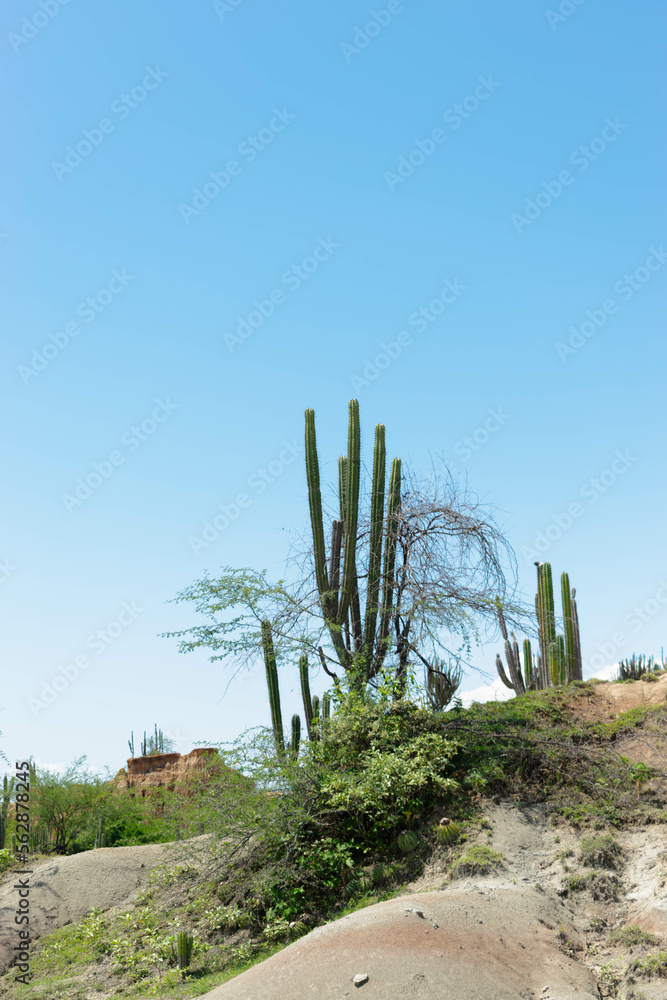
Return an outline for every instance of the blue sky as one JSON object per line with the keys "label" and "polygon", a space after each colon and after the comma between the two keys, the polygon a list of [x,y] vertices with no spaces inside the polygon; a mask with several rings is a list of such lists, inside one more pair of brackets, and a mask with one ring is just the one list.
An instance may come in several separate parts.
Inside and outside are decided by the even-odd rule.
{"label": "blue sky", "polygon": [[[194,623],[192,611],[165,603],[202,572],[228,564],[282,572],[291,531],[303,529],[307,514],[301,444],[304,408],[315,406],[324,468],[330,475],[345,438],[347,399],[358,396],[367,445],[376,421],[387,424],[388,450],[426,471],[433,455],[444,455],[498,513],[518,556],[521,586],[533,595],[535,547],[576,585],[588,672],[637,650],[659,654],[665,625],[664,290],[667,271],[661,52],[665,14],[656,2],[443,5],[427,0],[278,5],[259,0],[182,5],[11,0],[1,13],[4,150],[1,183],[3,469],[0,606],[4,682],[0,722],[7,754],[58,765],[84,753],[95,766],[124,764],[127,737],[157,723],[187,752],[196,741],[232,739],[245,726],[267,724],[268,708],[261,668],[235,681],[202,653],[183,657],[159,633]],[[216,539],[195,553],[190,540],[241,492],[252,501]],[[34,715],[27,702],[79,655],[90,661],[47,708]],[[294,676],[283,674],[284,712],[300,708]],[[495,645],[475,653],[477,666],[493,673]],[[75,497],[76,481],[92,475],[96,487]]]}

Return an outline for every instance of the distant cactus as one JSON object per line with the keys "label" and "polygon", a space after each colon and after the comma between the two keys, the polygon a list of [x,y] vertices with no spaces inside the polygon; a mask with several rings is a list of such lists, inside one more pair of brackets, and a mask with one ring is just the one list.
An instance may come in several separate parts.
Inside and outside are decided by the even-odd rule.
{"label": "distant cactus", "polygon": [[524,682],[526,690],[530,690],[533,685],[533,665],[532,652],[530,640],[526,638],[523,642],[524,670]]}
{"label": "distant cactus", "polygon": [[267,683],[271,712],[274,741],[279,758],[285,755],[285,749],[278,679],[277,666],[270,622],[264,620],[261,626],[264,657]]}
{"label": "distant cactus", "polygon": [[289,745],[290,756],[293,761],[296,761],[298,756],[301,733],[301,721],[298,714],[293,714],[291,722],[291,741]]}
{"label": "distant cactus", "polygon": [[507,671],[500,655],[496,655],[496,665],[500,678],[505,685],[519,694],[529,690],[537,690],[559,685],[582,679],[582,665],[579,624],[575,595],[576,591],[570,588],[569,576],[564,572],[561,577],[561,590],[564,634],[557,634],[554,604],[552,573],[550,563],[537,563],[537,591],[535,603],[540,651],[534,659],[530,642],[527,638],[523,643],[523,676],[521,672],[518,642],[513,634],[510,642],[500,601],[496,597],[499,624],[505,647]]}
{"label": "distant cactus", "polygon": [[299,660],[299,668],[302,698],[306,722],[306,727],[309,741],[318,738],[313,725],[313,701],[310,693],[309,680],[308,659],[306,654],[302,654]]}
{"label": "distant cactus", "polygon": [[172,953],[174,953],[174,943],[175,945],[175,956],[180,970],[184,970],[190,965],[194,941],[192,934],[185,931],[178,931],[172,940]]}
{"label": "distant cactus", "polygon": [[432,711],[443,711],[450,703],[461,683],[462,677],[462,671],[459,663],[448,663],[435,657],[432,665],[427,663],[425,671],[425,685],[427,698]]}

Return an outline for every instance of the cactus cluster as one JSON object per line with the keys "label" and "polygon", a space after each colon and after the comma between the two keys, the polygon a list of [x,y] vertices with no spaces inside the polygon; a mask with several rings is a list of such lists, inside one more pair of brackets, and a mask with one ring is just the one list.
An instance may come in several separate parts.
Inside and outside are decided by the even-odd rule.
{"label": "cactus cluster", "polygon": [[365,607],[362,612],[357,568],[360,477],[361,465],[359,411],[358,400],[350,400],[349,407],[348,442],[347,454],[340,457],[338,465],[339,495],[338,499],[339,517],[333,520],[329,556],[326,552],[314,410],[305,411],[305,454],[315,573],[319,604],[337,659],[357,686],[362,687],[379,672],[390,645],[390,627],[394,593],[394,568],[396,553],[396,529],[401,497],[401,461],[396,458],[392,460],[387,497],[385,497],[386,475],[385,427],[379,423],[375,429],[370,509],[370,525]]}
{"label": "cactus cluster", "polygon": [[[270,621],[264,620],[262,624],[262,641],[267,684],[271,712],[273,735],[277,754],[282,759],[288,757],[295,762],[298,756],[301,737],[301,720],[299,714],[293,714],[291,722],[291,740],[285,745],[276,658]],[[304,653],[299,659],[299,671],[307,734],[310,741],[316,741],[324,732],[327,721],[330,717],[331,697],[328,691],[323,695],[320,714],[320,700],[318,696],[311,696],[309,683],[308,658]]]}
{"label": "cactus cluster", "polygon": [[582,679],[582,664],[579,625],[576,601],[576,591],[571,588],[568,573],[561,574],[561,589],[563,634],[557,634],[552,573],[550,563],[537,563],[537,592],[535,602],[538,630],[539,652],[533,656],[530,640],[523,639],[523,668],[518,642],[514,634],[509,637],[500,601],[497,602],[499,625],[504,642],[507,672],[499,653],[495,659],[498,673],[503,683],[518,695],[530,690],[536,690],[559,685]]}

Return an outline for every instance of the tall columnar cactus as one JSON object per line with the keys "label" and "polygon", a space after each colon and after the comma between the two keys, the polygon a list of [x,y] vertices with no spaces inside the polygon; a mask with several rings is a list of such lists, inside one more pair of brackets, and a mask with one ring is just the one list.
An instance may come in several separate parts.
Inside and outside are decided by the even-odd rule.
{"label": "tall columnar cactus", "polygon": [[174,936],[173,941],[175,944],[175,956],[180,970],[186,969],[190,965],[194,941],[193,935],[185,931],[181,930]]}
{"label": "tall columnar cactus", "polygon": [[576,662],[574,632],[574,624],[572,610],[572,601],[571,590],[568,573],[564,571],[561,576],[561,592],[565,649],[565,657],[566,673],[568,681],[576,679]]}
{"label": "tall columnar cactus", "polygon": [[301,732],[301,721],[298,714],[293,714],[291,722],[291,730],[290,755],[292,760],[296,761],[298,756]]}
{"label": "tall columnar cactus", "polygon": [[526,638],[523,642],[524,677],[524,682],[526,690],[533,688],[533,665],[532,652],[530,640]]}
{"label": "tall columnar cactus", "polygon": [[536,607],[542,667],[542,686],[546,687],[558,683],[559,676],[558,657],[556,643],[556,626],[551,565],[547,563],[538,563],[537,568],[538,587],[536,598]]}
{"label": "tall columnar cactus", "polygon": [[401,464],[398,458],[392,461],[387,502],[385,503],[386,457],[384,425],[376,425],[373,458],[366,605],[362,616],[357,567],[357,542],[361,462],[358,400],[350,400],[349,407],[348,444],[347,454],[339,459],[339,518],[333,521],[329,557],[326,552],[314,410],[308,409],[305,414],[305,453],[316,582],[320,607],[337,657],[341,665],[360,687],[379,672],[390,645],[391,612],[393,607],[397,520],[400,506]]}
{"label": "tall columnar cactus", "polygon": [[499,623],[504,642],[509,674],[508,678],[501,656],[497,655],[496,662],[499,675],[505,685],[519,694],[527,690],[535,690],[563,684],[582,679],[582,664],[578,616],[574,589],[570,589],[569,575],[564,572],[561,577],[564,634],[557,634],[551,567],[549,563],[536,563],[538,587],[535,602],[540,650],[534,663],[530,641],[525,639],[523,645],[523,677],[521,677],[518,645],[513,634],[510,643],[500,603],[497,598]]}
{"label": "tall columnar cactus", "polygon": [[571,608],[573,627],[574,660],[575,676],[574,680],[583,680],[583,669],[581,649],[579,625],[578,613],[576,601],[576,591],[573,587],[571,591]]}
{"label": "tall columnar cactus", "polygon": [[272,721],[274,739],[277,753],[281,757],[285,754],[285,749],[281,710],[276,659],[270,623],[264,619],[261,627],[264,658]]}
{"label": "tall columnar cactus", "polygon": [[299,660],[299,667],[302,698],[304,709],[308,739],[312,740],[316,738],[315,730],[313,724],[313,705],[310,691],[309,680],[308,659],[306,654],[302,654]]}

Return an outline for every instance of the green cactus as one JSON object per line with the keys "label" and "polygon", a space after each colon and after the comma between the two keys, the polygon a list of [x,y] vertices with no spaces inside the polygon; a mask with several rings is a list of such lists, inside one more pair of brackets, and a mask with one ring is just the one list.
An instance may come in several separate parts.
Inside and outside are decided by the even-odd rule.
{"label": "green cactus", "polygon": [[583,669],[580,638],[578,613],[576,601],[576,590],[573,588],[571,592],[571,608],[573,628],[574,664],[575,673],[574,680],[583,680]]}
{"label": "green cactus", "polygon": [[526,690],[532,689],[533,685],[533,667],[532,652],[530,640],[526,638],[523,642],[524,681]]}
{"label": "green cactus", "polygon": [[9,779],[6,775],[3,779],[2,805],[0,812],[0,849],[4,849],[6,845],[8,818],[8,811],[14,786],[14,778]]}
{"label": "green cactus", "polygon": [[320,699],[316,694],[312,699],[312,716],[313,726],[316,733],[318,728],[316,728],[319,723],[320,711]]}
{"label": "green cactus", "polygon": [[517,695],[524,694],[526,689],[521,672],[518,642],[512,633],[512,642],[510,642],[500,599],[496,596],[496,604],[498,619],[502,636],[504,641],[506,657],[509,670],[509,679],[505,673],[500,655],[496,656],[496,664],[499,675],[503,683],[509,688],[514,690]]}
{"label": "green cactus", "polygon": [[274,740],[278,757],[284,757],[285,749],[276,659],[270,623],[265,619],[261,624],[263,649],[267,683],[271,711]]}
{"label": "green cactus", "polygon": [[384,425],[376,425],[374,443],[368,569],[366,584],[366,606],[362,617],[357,570],[357,533],[359,517],[360,472],[361,468],[359,409],[358,400],[350,400],[349,407],[348,442],[347,455],[339,458],[339,519],[333,521],[328,569],[325,543],[314,411],[308,408],[305,414],[305,453],[315,572],[319,603],[337,658],[356,686],[362,687],[379,672],[390,645],[389,630],[393,600],[397,518],[400,505],[401,462],[397,458],[392,461],[386,517],[385,508],[386,453]]}
{"label": "green cactus", "polygon": [[509,677],[506,672],[501,657],[497,655],[496,664],[500,678],[506,686],[519,694],[526,690],[537,690],[559,685],[582,679],[582,667],[579,625],[574,589],[570,590],[569,576],[564,572],[561,577],[561,594],[563,606],[564,635],[557,633],[551,567],[549,563],[537,563],[537,591],[535,602],[539,644],[539,653],[533,657],[530,641],[526,638],[523,643],[523,678],[520,671],[518,643],[513,635],[510,643],[501,608],[497,597],[499,623],[505,646]]}
{"label": "green cactus", "polygon": [[289,746],[291,759],[296,762],[298,756],[301,733],[301,721],[298,714],[293,714],[291,722],[291,741]]}
{"label": "green cactus", "polygon": [[306,727],[309,740],[314,740],[316,736],[313,725],[313,711],[309,683],[309,678],[308,659],[306,653],[299,658],[299,667],[302,698],[306,722]]}
{"label": "green cactus", "polygon": [[174,935],[172,946],[172,953],[174,953],[174,943],[175,945],[175,956],[180,970],[184,970],[190,965],[194,942],[193,935],[185,931],[181,930]]}
{"label": "green cactus", "polygon": [[565,648],[565,660],[567,681],[576,679],[576,659],[571,590],[568,572],[563,572],[561,576],[561,592]]}

